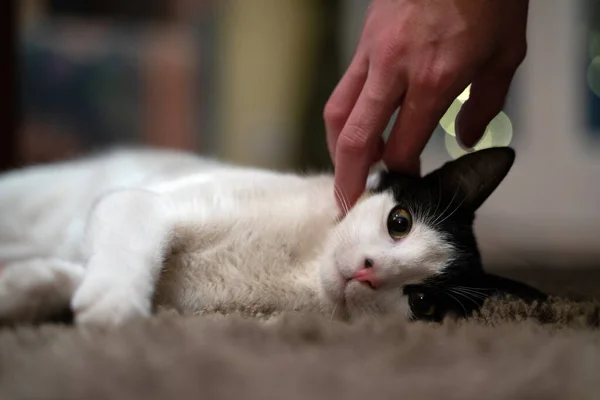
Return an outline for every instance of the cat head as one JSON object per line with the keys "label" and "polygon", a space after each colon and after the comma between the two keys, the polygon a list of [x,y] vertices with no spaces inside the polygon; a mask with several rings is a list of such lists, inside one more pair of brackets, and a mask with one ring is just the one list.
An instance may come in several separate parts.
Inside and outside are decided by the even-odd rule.
{"label": "cat head", "polygon": [[544,294],[524,284],[489,274],[483,270],[473,226],[476,211],[504,179],[514,162],[515,153],[511,148],[503,147],[473,152],[451,162],[421,178],[413,177],[391,171],[383,171],[370,177],[366,194],[348,213],[331,232],[324,261],[320,267],[320,276],[324,295],[351,316],[363,314],[396,313],[407,315],[411,318],[438,321],[450,314],[464,318],[480,307],[487,298],[493,295],[513,295],[527,300],[544,299]]}

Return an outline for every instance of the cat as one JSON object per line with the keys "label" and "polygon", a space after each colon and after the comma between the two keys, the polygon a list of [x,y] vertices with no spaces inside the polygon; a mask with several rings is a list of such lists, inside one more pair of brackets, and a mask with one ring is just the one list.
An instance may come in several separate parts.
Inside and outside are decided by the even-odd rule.
{"label": "cat", "polygon": [[508,174],[516,154],[510,147],[499,147],[469,153],[419,178],[381,169],[370,174],[364,196],[351,208],[340,212],[337,199],[345,203],[330,174],[303,174],[265,170],[227,163],[186,152],[152,149],[117,149],[92,156],[12,171],[0,176],[0,321],[25,322],[43,321],[70,310],[76,324],[118,325],[152,315],[157,307],[172,308],[183,313],[243,309],[263,312],[292,310],[321,312],[344,320],[366,315],[394,314],[409,320],[441,321],[448,316],[468,317],[493,295],[513,295],[529,301],[544,300],[547,295],[531,286],[484,272],[473,228],[475,212]]}

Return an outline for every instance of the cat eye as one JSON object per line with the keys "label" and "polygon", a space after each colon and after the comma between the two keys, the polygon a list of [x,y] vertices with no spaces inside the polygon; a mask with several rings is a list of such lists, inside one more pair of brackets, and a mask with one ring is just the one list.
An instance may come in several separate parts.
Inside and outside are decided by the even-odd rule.
{"label": "cat eye", "polygon": [[395,207],[390,213],[387,220],[387,227],[389,234],[394,240],[398,240],[403,238],[409,233],[412,226],[412,218],[406,209],[399,207]]}
{"label": "cat eye", "polygon": [[421,292],[415,292],[409,294],[408,299],[410,308],[412,312],[416,318],[430,317],[434,315],[436,308],[433,299]]}

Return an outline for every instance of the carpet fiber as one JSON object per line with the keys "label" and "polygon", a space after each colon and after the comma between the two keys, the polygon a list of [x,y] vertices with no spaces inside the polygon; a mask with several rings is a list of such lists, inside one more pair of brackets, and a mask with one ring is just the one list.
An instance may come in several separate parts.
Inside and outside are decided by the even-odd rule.
{"label": "carpet fiber", "polygon": [[600,271],[531,271],[504,271],[503,275],[522,280],[556,296],[544,305],[531,306],[515,301],[495,300],[488,303],[479,315],[467,322],[448,321],[442,324],[409,323],[391,319],[363,320],[348,324],[313,315],[288,314],[261,320],[232,315],[186,317],[165,313],[146,321],[139,321],[115,330],[81,329],[58,325],[35,327],[3,328],[0,332],[0,399],[176,399],[191,398],[214,399],[406,399],[600,399],[600,336],[597,329],[600,323],[600,293]]}

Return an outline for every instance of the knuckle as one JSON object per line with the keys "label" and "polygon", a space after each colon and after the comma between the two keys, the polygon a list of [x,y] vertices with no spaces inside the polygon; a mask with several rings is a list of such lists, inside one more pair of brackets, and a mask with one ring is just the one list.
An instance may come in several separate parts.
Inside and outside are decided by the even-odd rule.
{"label": "knuckle", "polygon": [[349,154],[363,154],[365,150],[368,146],[369,140],[369,136],[367,130],[363,127],[359,125],[354,124],[350,124],[345,127],[345,131],[340,137],[338,143],[338,148],[342,151]]}
{"label": "knuckle", "polygon": [[334,129],[341,129],[343,126],[349,114],[347,110],[338,105],[336,102],[330,101],[325,106],[323,112],[323,117],[326,123],[327,123],[334,127]]}
{"label": "knuckle", "polygon": [[522,44],[513,48],[509,51],[505,53],[501,63],[502,67],[506,70],[513,71],[523,62],[526,56],[527,52],[527,43],[523,42]]}
{"label": "knuckle", "polygon": [[383,71],[392,71],[398,68],[400,60],[404,59],[408,51],[406,43],[402,40],[395,39],[392,34],[382,34],[375,43],[374,50],[371,61],[376,69]]}
{"label": "knuckle", "polygon": [[413,79],[415,85],[422,91],[429,93],[443,93],[453,86],[459,75],[458,69],[448,65],[443,65],[443,66],[428,68],[420,68]]}
{"label": "knuckle", "polygon": [[[371,84],[365,86],[363,95],[364,101],[368,104],[373,108],[379,108],[383,107],[389,99],[390,95],[388,88],[384,87],[383,82],[371,82]],[[383,81],[383,77],[379,80]]]}
{"label": "knuckle", "polygon": [[383,47],[376,50],[374,55],[372,59],[374,68],[381,71],[388,71],[393,68],[395,58],[396,58],[393,50],[389,48]]}

